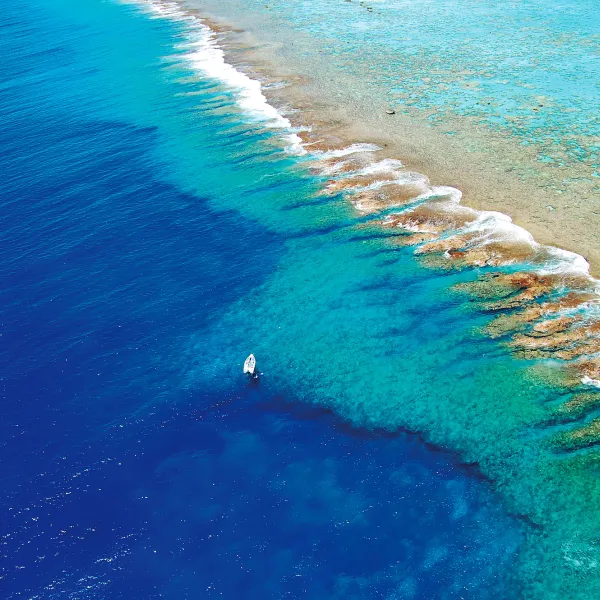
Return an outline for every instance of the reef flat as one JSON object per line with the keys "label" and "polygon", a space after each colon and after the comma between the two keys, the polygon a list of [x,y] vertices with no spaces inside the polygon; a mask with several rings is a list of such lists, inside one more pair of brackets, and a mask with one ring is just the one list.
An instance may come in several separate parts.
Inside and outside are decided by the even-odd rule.
{"label": "reef flat", "polygon": [[[291,0],[271,5],[258,2],[187,0],[185,4],[229,32],[221,40],[232,62],[258,79],[285,80],[293,85],[264,90],[279,109],[293,113],[296,124],[329,129],[349,143],[359,140],[377,143],[388,157],[400,159],[408,168],[426,175],[435,185],[448,185],[461,189],[466,206],[503,212],[535,236],[535,240],[579,253],[591,263],[592,272],[599,275],[598,146],[599,126],[595,107],[598,94],[598,67],[594,58],[598,9],[590,3],[560,5],[544,0],[522,4],[471,3],[467,0],[446,0],[442,2],[325,2],[301,3]],[[388,107],[395,108],[394,116],[385,114]]]}

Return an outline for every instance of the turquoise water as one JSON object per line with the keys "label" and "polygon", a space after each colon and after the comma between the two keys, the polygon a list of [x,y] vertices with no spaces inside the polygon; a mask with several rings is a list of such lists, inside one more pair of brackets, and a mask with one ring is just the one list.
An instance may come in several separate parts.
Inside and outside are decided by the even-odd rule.
{"label": "turquoise water", "polygon": [[[343,194],[322,196],[323,179],[314,173],[314,157],[286,151],[294,141],[281,118],[275,117],[253,92],[206,74],[206,55],[219,62],[203,28],[179,12],[158,13],[141,4],[28,0],[26,11],[16,2],[3,17],[2,111],[3,245],[3,480],[2,581],[10,598],[230,597],[359,598],[596,598],[600,594],[596,506],[600,496],[594,447],[562,452],[549,442],[572,425],[551,417],[575,390],[556,385],[552,364],[517,359],[502,343],[480,333],[493,316],[454,287],[492,269],[432,269],[368,215],[359,215]],[[251,349],[263,374],[258,387],[240,378],[242,360]]]}

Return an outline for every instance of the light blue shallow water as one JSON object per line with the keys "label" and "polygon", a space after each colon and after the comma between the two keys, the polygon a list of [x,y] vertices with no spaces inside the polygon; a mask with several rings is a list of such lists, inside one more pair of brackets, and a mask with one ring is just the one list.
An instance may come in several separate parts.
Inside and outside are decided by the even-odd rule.
{"label": "light blue shallow water", "polygon": [[323,54],[334,69],[369,84],[369,95],[374,90],[399,112],[424,116],[433,124],[451,124],[454,117],[469,117],[472,124],[515,136],[517,144],[535,147],[539,160],[547,166],[579,166],[584,169],[576,177],[587,177],[597,190],[600,122],[596,108],[600,91],[600,57],[598,53],[600,13],[597,3],[590,1],[529,0],[514,2],[459,0],[317,0],[309,2],[286,0],[272,4],[256,0],[240,3],[236,0],[214,3],[209,0],[186,0],[190,6],[208,7],[219,15],[219,5],[226,5],[226,16],[260,15],[279,22],[304,37],[295,41],[294,52],[310,59],[317,51]]}
{"label": "light blue shallow water", "polygon": [[[367,218],[358,218],[344,196],[320,196],[322,181],[310,172],[310,158],[287,154],[283,134],[240,108],[239,93],[190,68],[190,43],[199,33],[187,22],[155,17],[137,6],[91,0],[79,3],[26,1],[26,10],[16,1],[2,14],[1,119],[3,331],[2,510],[2,584],[9,598],[229,597],[234,598],[596,598],[596,518],[587,511],[598,495],[594,455],[558,454],[545,444],[549,431],[541,425],[565,394],[534,374],[531,362],[517,361],[508,350],[477,332],[491,317],[449,288],[476,278],[476,272],[430,270]],[[257,388],[240,378],[241,360],[252,349],[264,374]]]}

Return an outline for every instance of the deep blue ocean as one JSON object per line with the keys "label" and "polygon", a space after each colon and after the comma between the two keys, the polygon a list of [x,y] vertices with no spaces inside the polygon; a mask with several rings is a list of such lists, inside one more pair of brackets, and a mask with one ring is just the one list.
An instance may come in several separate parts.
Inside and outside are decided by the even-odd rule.
{"label": "deep blue ocean", "polygon": [[[339,412],[309,387],[297,398],[282,366],[277,377],[250,386],[241,375],[241,362],[254,347],[234,347],[239,363],[223,369],[212,355],[264,316],[257,304],[239,318],[221,319],[237,305],[256,301],[256,294],[294,253],[296,244],[319,248],[324,234],[346,226],[347,209],[333,200],[323,215],[313,193],[317,183],[282,148],[274,131],[242,113],[232,92],[190,70],[178,57],[186,24],[152,18],[134,6],[96,0],[6,0],[0,14],[0,224],[2,399],[0,426],[0,594],[2,598],[274,598],[412,598],[419,599],[507,597],[507,573],[522,538],[520,520],[508,515],[476,468],[402,430],[360,426]],[[297,281],[280,301],[294,304]],[[307,372],[307,387],[317,377]]]}

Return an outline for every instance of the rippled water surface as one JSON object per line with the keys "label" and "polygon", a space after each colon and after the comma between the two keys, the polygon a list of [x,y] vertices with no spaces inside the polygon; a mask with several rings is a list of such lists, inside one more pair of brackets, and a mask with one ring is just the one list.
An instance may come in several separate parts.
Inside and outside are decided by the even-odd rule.
{"label": "rippled water surface", "polygon": [[[558,453],[546,440],[564,424],[548,423],[548,414],[571,394],[554,386],[549,366],[515,358],[507,348],[480,333],[492,317],[451,287],[477,280],[478,271],[430,268],[368,215],[358,215],[343,194],[324,194],[311,157],[290,152],[295,139],[248,82],[231,73],[217,80],[210,69],[221,59],[197,22],[174,9],[88,0],[79,3],[27,0],[2,11],[0,81],[2,208],[2,360],[3,364],[1,585],[7,598],[199,598],[594,598],[597,590],[597,516],[588,512],[598,497],[595,457],[589,452]],[[263,377],[252,387],[239,374],[247,352],[256,353]]]}

